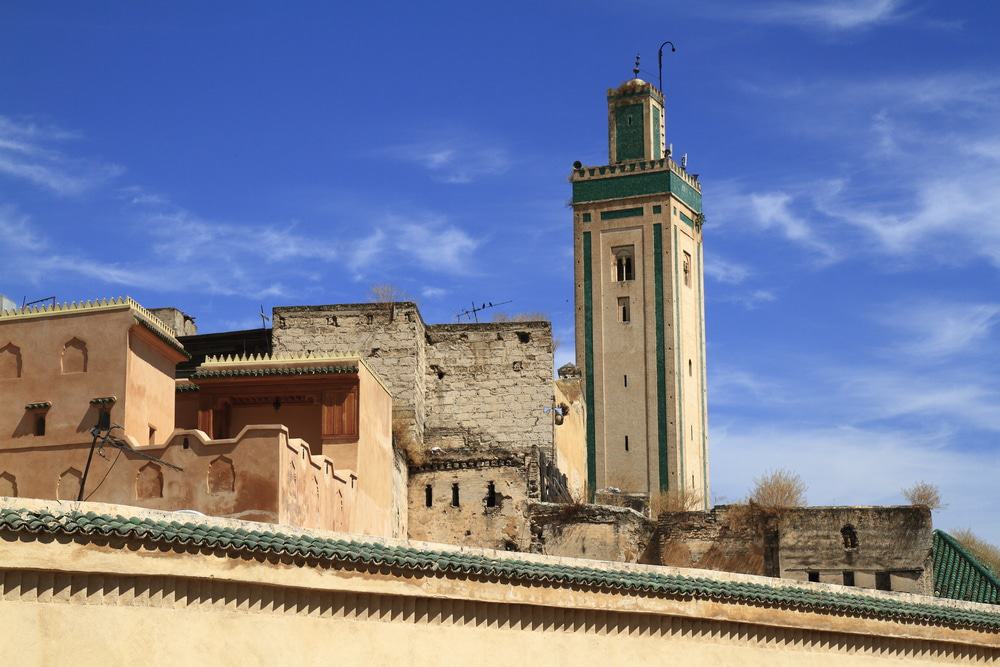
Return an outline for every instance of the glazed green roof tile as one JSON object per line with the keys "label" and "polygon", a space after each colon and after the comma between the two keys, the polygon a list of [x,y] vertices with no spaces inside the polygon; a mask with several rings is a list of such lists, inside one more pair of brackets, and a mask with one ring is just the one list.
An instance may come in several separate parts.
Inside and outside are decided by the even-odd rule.
{"label": "glazed green roof tile", "polygon": [[946,598],[993,604],[1000,604],[1000,579],[973,556],[952,536],[940,530],[935,530],[933,536],[933,556],[934,590],[936,596]]}
{"label": "glazed green roof tile", "polygon": [[0,509],[0,531],[73,536],[79,540],[116,536],[158,543],[188,545],[242,553],[266,553],[364,566],[387,566],[432,574],[448,574],[570,586],[689,599],[711,600],[752,605],[776,605],[804,610],[916,623],[931,623],[987,630],[1000,630],[1000,613],[880,596],[750,582],[720,580],[671,573],[602,569],[566,563],[544,563],[472,553],[440,551],[362,541],[230,527],[201,523],[170,521],[75,512],[53,513],[48,510]]}
{"label": "glazed green roof tile", "polygon": [[155,325],[148,321],[144,317],[136,316],[134,318],[136,322],[152,333],[158,338],[179,352],[183,354],[186,358],[190,360],[191,356],[181,343],[171,336],[167,335]]}
{"label": "glazed green roof tile", "polygon": [[297,376],[308,375],[343,374],[358,373],[358,367],[354,365],[332,365],[330,366],[302,367],[233,368],[204,368],[196,370],[191,376],[192,379],[201,379],[233,377]]}
{"label": "glazed green roof tile", "polygon": [[200,390],[199,385],[190,382],[186,382],[177,384],[175,389],[176,393],[181,393],[196,392]]}
{"label": "glazed green roof tile", "polygon": [[44,401],[42,402],[37,402],[29,403],[25,405],[25,410],[34,410],[47,409],[51,407],[51,402]]}

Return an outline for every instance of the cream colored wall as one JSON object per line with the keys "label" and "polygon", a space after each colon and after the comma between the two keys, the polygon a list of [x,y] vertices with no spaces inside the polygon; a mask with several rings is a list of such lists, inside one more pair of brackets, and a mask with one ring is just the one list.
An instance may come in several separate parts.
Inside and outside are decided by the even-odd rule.
{"label": "cream colored wall", "polygon": [[[97,397],[117,396],[119,402],[112,408],[112,421],[125,422],[127,332],[134,322],[130,310],[125,309],[53,316],[0,319],[0,349],[11,343],[20,348],[22,363],[21,378],[0,380],[0,448],[33,448],[91,441],[89,429],[97,423],[98,410],[88,402]],[[61,355],[64,345],[74,337],[86,343],[88,355],[87,373],[62,374]],[[44,436],[35,436],[33,415],[24,410],[27,403],[49,401],[53,404],[46,414],[46,432]]]}
{"label": "cream colored wall", "polygon": [[[676,387],[676,404],[680,411],[677,418],[678,448],[678,478],[683,480],[683,488],[700,499],[703,507],[709,502],[703,445],[704,431],[703,412],[705,405],[703,378],[703,330],[701,294],[703,273],[700,248],[701,243],[700,232],[683,222],[678,213],[682,212],[693,220],[696,214],[675,198],[670,198],[672,245],[676,241],[676,271],[672,265],[674,280],[674,294],[678,295],[679,322],[674,322],[675,347],[677,360]],[[691,271],[690,286],[684,284],[683,259],[685,251],[691,258]]]}
{"label": "cream colored wall", "polygon": [[[0,620],[7,632],[7,649],[23,664],[108,665],[140,662],[147,665],[208,664],[470,665],[488,660],[505,664],[600,665],[688,664],[693,665],[862,665],[996,664],[1000,659],[1000,636],[994,633],[944,627],[928,623],[907,623],[744,604],[619,594],[553,584],[540,586],[442,573],[426,576],[389,569],[348,569],[332,564],[305,564],[297,559],[255,559],[202,550],[170,549],[131,541],[125,549],[115,541],[102,544],[23,537],[0,541]],[[626,566],[513,554],[519,560],[616,569]],[[84,506],[105,514],[136,514],[128,508]],[[732,575],[705,573],[708,577],[741,579]],[[918,597],[923,603],[957,604]]]}
{"label": "cream colored wall", "polygon": [[553,385],[555,404],[564,403],[569,406],[569,413],[563,419],[561,424],[554,425],[553,441],[555,452],[555,463],[560,472],[566,476],[567,487],[572,497],[581,500],[586,500],[585,494],[587,481],[586,422],[586,409],[581,390],[581,382],[577,380],[556,380]]}
{"label": "cream colored wall", "polygon": [[[134,325],[129,329],[127,384],[125,399],[125,432],[134,439],[134,445],[164,444],[175,428],[175,373],[177,358],[173,356],[164,356],[161,343],[150,333],[140,325]],[[155,428],[154,440],[150,443],[149,430],[151,426]]]}
{"label": "cream colored wall", "polygon": [[405,521],[402,517],[406,502],[406,490],[394,481],[394,456],[392,444],[392,398],[388,391],[363,364],[359,364],[359,438],[357,452],[357,485],[350,530],[363,534],[385,536],[399,536]]}

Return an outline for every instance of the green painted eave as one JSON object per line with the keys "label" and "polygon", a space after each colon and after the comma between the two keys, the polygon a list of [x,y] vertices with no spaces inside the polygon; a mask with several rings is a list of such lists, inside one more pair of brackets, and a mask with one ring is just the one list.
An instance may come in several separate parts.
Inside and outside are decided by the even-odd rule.
{"label": "green painted eave", "polygon": [[189,377],[192,379],[201,379],[239,377],[293,376],[340,374],[355,374],[359,371],[357,365],[336,365],[332,366],[304,367],[234,368],[206,369],[198,369]]}
{"label": "green painted eave", "polygon": [[640,196],[663,194],[672,194],[697,213],[702,212],[702,194],[689,184],[680,176],[669,170],[646,171],[642,170],[622,173],[622,169],[634,166],[630,164],[626,167],[604,167],[596,168],[599,173],[608,173],[607,178],[590,178],[572,181],[573,203],[576,204]]}
{"label": "green painted eave", "polygon": [[950,535],[940,530],[935,530],[933,536],[933,558],[934,594],[938,597],[992,604],[1000,604],[1000,579],[991,571],[974,557],[960,542]]}
{"label": "green painted eave", "polygon": [[361,539],[346,539],[190,522],[160,521],[149,518],[115,516],[71,511],[55,513],[47,510],[8,508],[0,510],[0,532],[30,535],[68,536],[79,542],[105,542],[110,538],[125,538],[159,546],[171,544],[219,550],[232,554],[285,555],[318,564],[387,567],[418,574],[463,577],[520,584],[565,587],[759,606],[777,606],[811,612],[925,624],[929,623],[986,630],[1000,630],[1000,613],[904,600],[887,595],[864,595],[853,591],[842,593],[816,588],[724,580],[642,570],[602,569],[572,564],[569,559],[556,562],[538,562],[458,551],[436,550],[372,542]]}

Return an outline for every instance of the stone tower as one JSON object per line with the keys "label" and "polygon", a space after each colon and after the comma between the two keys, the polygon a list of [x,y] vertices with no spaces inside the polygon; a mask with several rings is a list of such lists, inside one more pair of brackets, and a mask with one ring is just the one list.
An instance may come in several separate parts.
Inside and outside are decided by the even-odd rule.
{"label": "stone tower", "polygon": [[616,487],[624,493],[646,495],[683,488],[702,508],[709,505],[702,234],[702,196],[699,182],[666,154],[663,94],[648,82],[635,78],[607,93],[608,109],[609,165],[599,166],[574,165],[571,181],[573,189],[577,366],[583,371],[587,405],[587,440],[589,493]]}

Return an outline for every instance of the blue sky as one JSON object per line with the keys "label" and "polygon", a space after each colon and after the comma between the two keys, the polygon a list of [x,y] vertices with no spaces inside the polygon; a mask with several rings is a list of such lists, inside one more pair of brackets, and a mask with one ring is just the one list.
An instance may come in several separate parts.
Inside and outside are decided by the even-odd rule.
{"label": "blue sky", "polygon": [[902,488],[921,478],[939,484],[948,507],[935,516],[940,528],[970,527],[1000,543],[1000,289],[1000,50],[994,38],[1000,10],[991,3],[890,0],[599,2],[568,3],[201,3],[43,3],[4,3],[0,12],[0,291],[19,301],[55,294],[61,301],[129,293],[147,306],[175,305],[196,316],[202,332],[256,326],[258,306],[365,301],[372,283],[391,282],[418,301],[427,320],[446,323],[472,300],[513,300],[511,311],[542,311],[552,316],[562,363],[573,356],[572,229],[567,178],[572,162],[606,163],[605,89],[629,78],[635,51],[642,53],[644,77],[655,81],[656,45],[668,38],[679,46],[666,60],[668,138],[701,177],[705,194],[710,420],[713,493],[718,501],[740,499],[756,474],[775,467],[790,467],[805,478],[812,503],[896,503]]}

